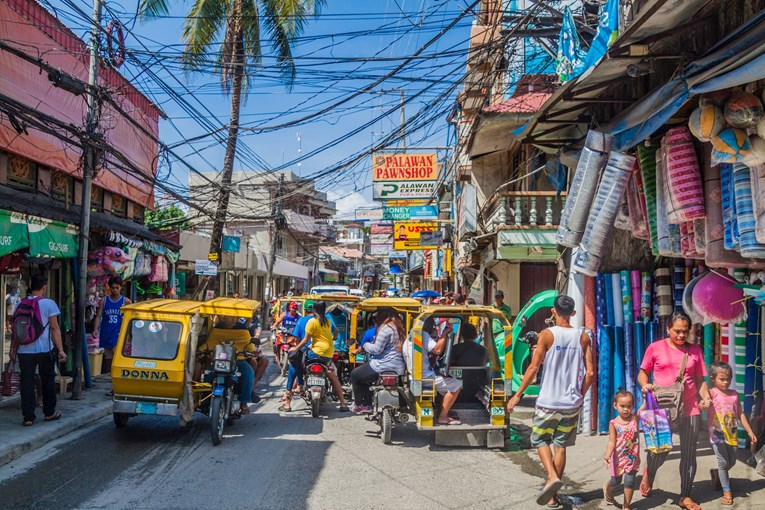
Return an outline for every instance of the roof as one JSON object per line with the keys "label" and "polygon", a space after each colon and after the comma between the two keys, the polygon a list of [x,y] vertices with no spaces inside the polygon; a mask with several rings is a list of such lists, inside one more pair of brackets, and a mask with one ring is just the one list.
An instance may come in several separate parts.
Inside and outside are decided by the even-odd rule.
{"label": "roof", "polygon": [[553,91],[542,91],[538,92],[531,92],[512,97],[506,101],[488,106],[481,111],[488,113],[531,113],[535,112],[553,95]]}
{"label": "roof", "polygon": [[243,317],[251,316],[260,305],[260,301],[245,299],[229,298],[221,297],[202,303],[200,307],[200,313],[211,315],[221,315]]}
{"label": "roof", "polygon": [[437,305],[435,306],[427,306],[423,307],[422,314],[434,315],[447,317],[448,316],[491,316],[498,319],[503,318],[507,321],[502,312],[495,308],[491,307],[476,305],[459,306],[443,305]]}
{"label": "roof", "polygon": [[374,297],[363,300],[359,305],[359,309],[389,307],[422,307],[422,303],[416,299],[410,298],[398,298],[378,297]]}
{"label": "roof", "polygon": [[166,299],[155,299],[122,306],[121,311],[143,312],[164,313],[189,315],[193,315],[197,313],[202,303],[197,301]]}

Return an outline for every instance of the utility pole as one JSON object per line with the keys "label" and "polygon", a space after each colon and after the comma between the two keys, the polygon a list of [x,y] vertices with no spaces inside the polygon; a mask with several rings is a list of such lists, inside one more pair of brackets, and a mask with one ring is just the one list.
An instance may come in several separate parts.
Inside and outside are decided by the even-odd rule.
{"label": "utility pole", "polygon": [[261,306],[261,323],[264,327],[267,324],[268,308],[273,291],[272,278],[273,280],[273,269],[276,259],[276,248],[279,232],[286,227],[286,221],[283,214],[282,201],[284,182],[284,173],[279,176],[276,193],[272,205],[272,214],[273,218],[270,228],[271,248],[267,268],[267,274],[265,283],[263,303]]}
{"label": "utility pole", "polygon": [[99,35],[101,26],[102,0],[94,0],[93,14],[91,32],[91,46],[89,68],[87,105],[88,111],[86,128],[87,140],[83,145],[84,154],[80,230],[78,254],[79,273],[76,289],[76,321],[74,347],[72,399],[77,400],[81,398],[81,370],[84,353],[83,348],[86,335],[84,313],[86,305],[87,269],[87,258],[89,247],[91,196],[92,180],[95,173],[97,154],[94,141],[96,136],[100,113],[98,94]]}

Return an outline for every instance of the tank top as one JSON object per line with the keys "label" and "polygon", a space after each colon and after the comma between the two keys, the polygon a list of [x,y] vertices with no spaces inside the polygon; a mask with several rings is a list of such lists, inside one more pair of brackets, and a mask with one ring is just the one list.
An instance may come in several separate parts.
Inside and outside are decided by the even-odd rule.
{"label": "tank top", "polygon": [[625,473],[633,473],[637,472],[640,466],[639,437],[637,422],[638,421],[634,419],[627,423],[622,422],[620,418],[616,418],[610,421],[616,432],[616,445],[613,454],[611,465],[611,476],[619,476]]}
{"label": "tank top", "polygon": [[120,309],[124,304],[125,296],[120,296],[119,300],[113,301],[107,294],[104,298],[104,303],[102,311],[99,334],[99,346],[103,348],[112,348],[116,346],[122,321],[122,317],[120,313]]}
{"label": "tank top", "polygon": [[549,328],[553,335],[553,345],[545,354],[541,385],[536,406],[554,410],[568,410],[580,407],[583,401],[581,386],[583,378],[583,351],[580,340],[583,332],[582,328],[568,328],[556,326]]}
{"label": "tank top", "polygon": [[284,318],[282,322],[283,327],[287,329],[288,331],[292,332],[300,317],[299,313],[293,317],[288,313],[287,313]]}

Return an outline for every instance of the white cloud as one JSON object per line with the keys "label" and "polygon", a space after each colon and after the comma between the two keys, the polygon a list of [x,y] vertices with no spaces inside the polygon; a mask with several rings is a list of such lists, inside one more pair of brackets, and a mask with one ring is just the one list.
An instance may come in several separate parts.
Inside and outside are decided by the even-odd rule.
{"label": "white cloud", "polygon": [[354,219],[355,209],[363,207],[371,207],[375,204],[360,192],[352,191],[338,189],[340,190],[331,190],[327,191],[328,199],[336,203],[337,212],[335,218],[339,220],[350,220]]}

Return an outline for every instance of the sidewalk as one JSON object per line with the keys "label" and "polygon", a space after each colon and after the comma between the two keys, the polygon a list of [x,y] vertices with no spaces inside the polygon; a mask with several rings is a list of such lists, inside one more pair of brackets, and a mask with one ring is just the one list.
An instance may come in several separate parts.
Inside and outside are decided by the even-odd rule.
{"label": "sidewalk", "polygon": [[82,390],[82,400],[74,401],[70,399],[71,391],[64,395],[57,395],[57,410],[62,412],[62,419],[52,422],[43,422],[42,408],[38,407],[36,412],[37,418],[34,425],[27,427],[22,426],[21,404],[18,396],[0,400],[0,467],[58,438],[110,414],[112,407],[112,399],[106,395],[111,388],[109,375],[102,375],[93,379],[93,388]]}
{"label": "sidewalk", "polygon": [[[608,441],[608,435],[583,436],[579,434],[575,446],[567,449],[567,464],[565,472],[564,488],[560,492],[560,498],[565,508],[584,509],[622,508],[607,506],[602,498],[603,483],[609,478],[603,459]],[[658,473],[653,492],[649,498],[643,498],[636,486],[631,507],[634,510],[643,510],[651,508],[679,508],[676,504],[680,488],[679,462],[680,458],[679,441],[676,434],[674,440],[675,447]],[[745,463],[750,456],[749,450],[740,449],[738,453],[736,465],[730,471],[736,509],[765,509],[765,479],[757,474],[754,469]],[[728,509],[732,507],[720,505],[721,492],[714,491],[710,485],[710,469],[717,469],[716,460],[704,428],[699,436],[697,455],[697,470],[692,495],[693,499],[707,510]],[[509,452],[505,454],[526,473],[539,477],[540,489],[544,480],[544,472],[535,450],[530,449],[518,452]],[[525,398],[511,417],[511,424],[528,440],[535,399]],[[646,463],[646,454],[641,433],[641,476]],[[621,488],[615,492],[617,502],[622,503]]]}

